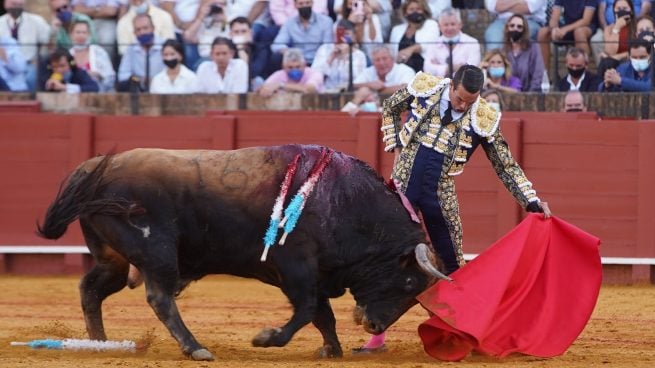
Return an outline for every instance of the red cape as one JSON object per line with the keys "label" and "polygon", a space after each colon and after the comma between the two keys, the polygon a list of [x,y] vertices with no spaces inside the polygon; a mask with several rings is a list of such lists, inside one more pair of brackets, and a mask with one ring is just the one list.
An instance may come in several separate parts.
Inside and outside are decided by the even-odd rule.
{"label": "red cape", "polygon": [[427,353],[437,359],[455,361],[463,359],[473,350],[493,356],[503,357],[515,352],[542,357],[562,355],[583,330],[596,304],[602,278],[602,269],[599,252],[599,239],[557,218],[544,219],[542,214],[531,214],[509,233],[465,266],[450,275],[454,282],[440,281],[417,297],[420,303],[434,315],[419,326],[418,331]]}

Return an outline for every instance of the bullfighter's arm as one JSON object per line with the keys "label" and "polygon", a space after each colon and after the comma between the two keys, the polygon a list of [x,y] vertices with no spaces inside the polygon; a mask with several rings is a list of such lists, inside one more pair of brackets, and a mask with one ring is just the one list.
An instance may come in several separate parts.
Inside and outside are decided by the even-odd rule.
{"label": "bullfighter's arm", "polygon": [[384,100],[382,112],[382,123],[381,130],[383,133],[383,141],[385,145],[385,151],[390,152],[396,148],[401,146],[398,136],[402,126],[401,119],[402,112],[408,110],[411,101],[414,97],[408,92],[407,88],[402,88],[388,98]]}

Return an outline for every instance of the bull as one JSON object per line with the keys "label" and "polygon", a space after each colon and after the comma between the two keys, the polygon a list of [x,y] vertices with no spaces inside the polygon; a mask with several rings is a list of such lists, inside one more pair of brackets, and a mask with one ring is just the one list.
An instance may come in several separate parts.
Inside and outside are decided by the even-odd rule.
{"label": "bull", "polygon": [[283,246],[273,245],[266,260],[262,262],[263,239],[275,200],[291,160],[299,157],[289,192],[294,193],[307,177],[323,149],[317,146],[288,145],[275,147],[258,147],[230,151],[139,149],[90,159],[82,163],[69,177],[46,212],[43,224],[37,224],[37,234],[48,239],[59,239],[73,220],[79,218],[84,239],[96,263],[80,282],[81,303],[88,335],[91,339],[106,340],[101,309],[103,299],[127,286],[132,264],[144,279],[148,304],[179,344],[183,353],[195,360],[214,360],[213,355],[199,343],[185,325],[176,306],[175,298],[189,283],[209,274],[227,274],[257,279],[280,288],[293,306],[292,318],[283,327],[263,329],[251,342],[255,347],[285,346],[297,331],[310,322],[319,330],[324,341],[318,352],[323,357],[340,357],[343,353],[335,329],[336,321],[328,299],[343,295],[348,287],[356,302],[355,319],[369,333],[380,334],[416,303],[415,297],[442,276],[438,260],[429,248],[420,225],[412,221],[397,194],[388,188],[381,177],[362,161],[335,151],[308,200],[296,227]]}

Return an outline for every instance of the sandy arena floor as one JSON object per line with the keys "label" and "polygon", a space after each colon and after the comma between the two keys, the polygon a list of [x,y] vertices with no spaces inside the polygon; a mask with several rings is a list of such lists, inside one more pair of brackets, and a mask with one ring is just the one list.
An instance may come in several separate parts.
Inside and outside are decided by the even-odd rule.
{"label": "sandy arena floor", "polygon": [[326,360],[314,358],[313,353],[323,342],[317,330],[311,324],[302,329],[285,348],[253,348],[249,341],[264,327],[282,325],[291,314],[290,306],[279,290],[255,281],[222,276],[208,277],[190,286],[178,300],[178,306],[187,325],[195,335],[218,359],[213,362],[194,362],[184,357],[175,342],[157,319],[145,300],[143,287],[133,290],[124,290],[108,298],[103,307],[106,331],[111,340],[151,338],[152,344],[147,352],[138,354],[122,353],[99,353],[33,350],[25,347],[10,347],[9,342],[45,338],[86,338],[77,289],[78,277],[28,277],[0,276],[0,367],[52,368],[109,367],[375,367],[416,368],[434,365],[476,367],[655,367],[655,286],[604,287],[594,314],[586,329],[565,355],[550,360],[517,355],[501,360],[475,355],[460,363],[443,363],[426,356],[416,331],[417,325],[428,317],[420,306],[414,307],[391,328],[388,337],[389,352],[379,356],[353,357],[349,350],[364,343],[368,335],[350,319],[354,303],[349,295],[332,301],[337,319],[337,328],[345,353],[344,359]]}

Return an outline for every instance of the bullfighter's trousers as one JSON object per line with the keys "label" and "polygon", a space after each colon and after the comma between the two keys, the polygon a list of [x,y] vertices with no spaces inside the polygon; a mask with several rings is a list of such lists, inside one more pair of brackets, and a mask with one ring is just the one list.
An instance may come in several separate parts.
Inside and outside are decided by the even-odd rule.
{"label": "bullfighter's trousers", "polygon": [[451,238],[446,221],[444,217],[437,193],[438,184],[443,170],[444,155],[434,150],[421,145],[418,149],[414,160],[409,181],[404,194],[413,206],[420,211],[428,233],[434,248],[444,263],[446,274],[450,274],[459,268],[454,243]]}

